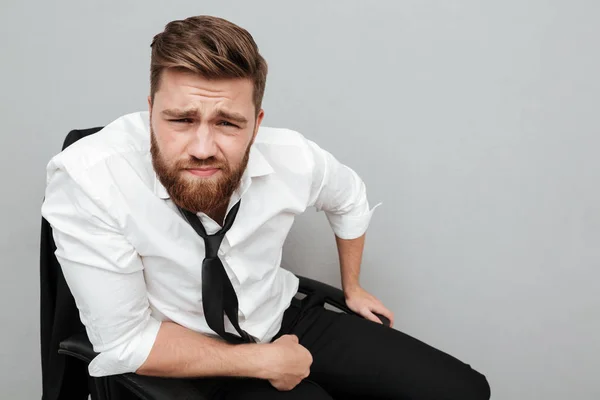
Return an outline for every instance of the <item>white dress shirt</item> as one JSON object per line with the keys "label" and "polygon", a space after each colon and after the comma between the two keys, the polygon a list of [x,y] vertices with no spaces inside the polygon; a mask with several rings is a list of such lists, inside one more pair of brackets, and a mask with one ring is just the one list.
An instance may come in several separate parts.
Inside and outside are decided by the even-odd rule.
{"label": "white dress shirt", "polygon": [[[99,376],[135,372],[144,362],[149,354],[162,321],[171,321],[203,334],[217,336],[207,324],[203,314],[201,283],[201,266],[205,255],[204,242],[180,214],[153,170],[150,151],[149,113],[141,112],[121,117],[97,133],[80,140],[53,158],[47,166],[47,186],[41,214],[51,223],[57,248],[56,255],[75,300],[90,340],[99,355],[89,365],[90,375]],[[310,206],[324,211],[335,234],[341,238],[349,239],[361,236],[367,229],[373,210],[369,208],[364,184],[354,171],[338,162],[332,155],[298,133],[287,129],[261,127],[252,147],[247,168],[243,175],[240,187],[231,199],[230,207],[241,197],[241,206],[233,226],[226,234],[219,251],[219,256],[238,296],[240,327],[261,342],[269,342],[280,328],[283,314],[297,291],[298,279],[290,272],[280,267],[283,243],[296,216]],[[197,213],[208,233],[212,234],[221,227],[204,213]],[[226,317],[226,331],[238,334]]]}

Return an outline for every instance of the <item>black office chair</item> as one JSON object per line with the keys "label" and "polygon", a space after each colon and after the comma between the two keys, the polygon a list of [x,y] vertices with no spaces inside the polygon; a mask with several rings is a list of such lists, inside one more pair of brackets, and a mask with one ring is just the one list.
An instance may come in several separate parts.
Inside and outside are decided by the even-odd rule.
{"label": "black office chair", "polygon": [[[83,327],[73,298],[54,254],[56,249],[49,223],[42,218],[42,229],[40,263],[41,293],[41,337],[43,388],[42,400],[55,400],[59,399],[72,400],[86,399],[90,393],[92,400],[127,400],[131,399],[154,400],[209,400],[198,380],[149,377],[130,373],[105,377],[90,377],[87,373],[87,366],[96,355]],[[352,313],[345,303],[343,292],[335,287],[298,275],[300,280],[299,293],[334,307],[341,312]],[[99,131],[101,127],[82,130],[74,130],[69,133],[63,144],[63,149],[81,138]],[[383,323],[389,326],[390,321],[383,316],[379,316]]]}

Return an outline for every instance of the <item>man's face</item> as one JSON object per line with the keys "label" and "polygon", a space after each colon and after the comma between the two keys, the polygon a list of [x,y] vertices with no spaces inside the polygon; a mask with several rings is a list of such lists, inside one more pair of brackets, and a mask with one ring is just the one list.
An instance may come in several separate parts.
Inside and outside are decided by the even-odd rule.
{"label": "man's face", "polygon": [[247,164],[250,148],[264,114],[263,110],[256,116],[253,100],[253,85],[250,79],[208,80],[196,74],[166,68],[162,74],[160,87],[155,94],[153,103],[149,97],[152,162],[158,177],[175,203],[180,206],[191,211],[208,213],[218,210],[227,205],[232,194],[238,187]]}

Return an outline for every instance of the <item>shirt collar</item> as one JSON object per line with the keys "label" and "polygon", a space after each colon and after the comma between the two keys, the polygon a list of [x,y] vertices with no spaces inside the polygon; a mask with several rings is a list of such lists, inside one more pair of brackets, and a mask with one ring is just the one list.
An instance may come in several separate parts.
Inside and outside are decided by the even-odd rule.
{"label": "shirt collar", "polygon": [[[252,178],[269,175],[274,172],[273,168],[264,156],[255,145],[252,145],[247,166],[242,176],[239,190],[239,197],[247,190],[251,183]],[[158,178],[154,171],[154,192],[156,196],[162,199],[169,199],[170,197],[167,191]]]}

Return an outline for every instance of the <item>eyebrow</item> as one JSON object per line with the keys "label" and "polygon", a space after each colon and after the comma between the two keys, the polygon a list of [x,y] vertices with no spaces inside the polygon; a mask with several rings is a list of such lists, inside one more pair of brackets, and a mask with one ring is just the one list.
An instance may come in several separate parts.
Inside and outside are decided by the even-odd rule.
{"label": "eyebrow", "polygon": [[[180,119],[196,117],[199,115],[197,108],[192,108],[183,110],[179,109],[166,109],[161,112],[162,115],[173,118],[178,118]],[[248,124],[248,119],[241,114],[236,112],[229,111],[221,109],[218,109],[216,113],[217,117],[236,122],[240,124]]]}
{"label": "eyebrow", "polygon": [[217,111],[217,116],[224,119],[229,120],[236,122],[240,124],[247,124],[248,122],[247,118],[245,117],[241,114],[236,112],[232,112],[221,109],[220,109],[218,110]]}
{"label": "eyebrow", "polygon": [[166,109],[161,112],[161,114],[168,117],[177,118],[188,118],[196,116],[198,110],[195,108],[191,109],[187,109],[185,110],[177,109]]}

